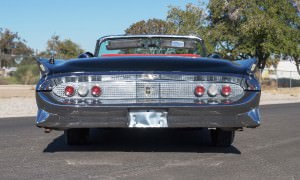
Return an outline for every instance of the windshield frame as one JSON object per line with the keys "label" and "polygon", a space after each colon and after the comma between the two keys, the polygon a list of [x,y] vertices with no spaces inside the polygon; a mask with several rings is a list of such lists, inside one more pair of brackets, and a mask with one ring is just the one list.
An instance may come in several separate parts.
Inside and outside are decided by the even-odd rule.
{"label": "windshield frame", "polygon": [[97,40],[95,50],[94,55],[98,57],[100,50],[101,44],[107,41],[108,40],[126,39],[145,38],[170,38],[170,39],[174,38],[175,40],[178,39],[182,39],[198,41],[202,48],[201,50],[202,52],[201,56],[206,58],[207,54],[206,48],[204,42],[200,37],[195,36],[191,36],[173,35],[115,35],[113,36],[106,36],[102,37]]}

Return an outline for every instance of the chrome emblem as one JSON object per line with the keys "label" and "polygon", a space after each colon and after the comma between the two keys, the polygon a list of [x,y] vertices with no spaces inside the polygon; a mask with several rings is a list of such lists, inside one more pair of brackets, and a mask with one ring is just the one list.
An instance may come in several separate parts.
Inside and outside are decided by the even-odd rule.
{"label": "chrome emblem", "polygon": [[145,95],[150,95],[152,92],[151,87],[145,87]]}

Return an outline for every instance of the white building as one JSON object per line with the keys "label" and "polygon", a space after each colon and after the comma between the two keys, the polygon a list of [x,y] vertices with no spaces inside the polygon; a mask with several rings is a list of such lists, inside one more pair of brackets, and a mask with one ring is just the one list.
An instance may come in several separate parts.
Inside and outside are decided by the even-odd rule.
{"label": "white building", "polygon": [[[267,68],[263,71],[262,76],[263,78],[276,79],[284,79],[282,78],[291,79],[300,80],[300,76],[297,71],[297,69],[295,63],[295,62],[288,60],[282,60],[278,63],[277,68],[276,70],[273,66],[269,68]],[[277,70],[277,74],[276,72]]]}
{"label": "white building", "polygon": [[1,77],[5,76],[4,77],[9,76],[17,70],[17,67],[8,67],[10,68],[2,67],[4,68],[0,68],[0,76],[3,76]]}

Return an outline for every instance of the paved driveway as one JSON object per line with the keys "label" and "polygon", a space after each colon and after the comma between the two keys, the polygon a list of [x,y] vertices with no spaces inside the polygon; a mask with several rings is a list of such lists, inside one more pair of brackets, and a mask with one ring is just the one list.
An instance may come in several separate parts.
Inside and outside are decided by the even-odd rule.
{"label": "paved driveway", "polygon": [[44,134],[42,129],[34,127],[34,117],[14,118],[6,118],[0,119],[0,179],[100,179],[158,179],[162,180],[168,179],[273,179],[283,180],[288,179],[300,179],[300,104],[262,105],[263,124],[257,129],[247,129],[243,132],[237,132],[235,142],[231,148],[214,148],[209,146],[210,141],[207,130],[147,130],[143,129],[129,130],[93,130],[90,145],[83,147],[69,147],[64,145],[64,137],[61,132],[55,131],[49,134]]}

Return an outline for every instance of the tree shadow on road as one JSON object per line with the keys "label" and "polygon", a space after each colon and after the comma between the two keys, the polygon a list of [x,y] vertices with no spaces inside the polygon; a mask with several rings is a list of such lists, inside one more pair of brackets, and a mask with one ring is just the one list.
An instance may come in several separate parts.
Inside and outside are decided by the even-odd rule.
{"label": "tree shadow on road", "polygon": [[64,140],[64,135],[61,135],[55,139],[44,149],[44,152],[52,153],[55,152],[70,152],[97,151],[136,152],[180,152],[203,153],[219,153],[242,154],[239,150],[233,146],[226,148],[214,147],[210,146],[211,142],[208,129],[138,129],[92,129],[90,133],[89,142],[86,146],[66,146]]}

